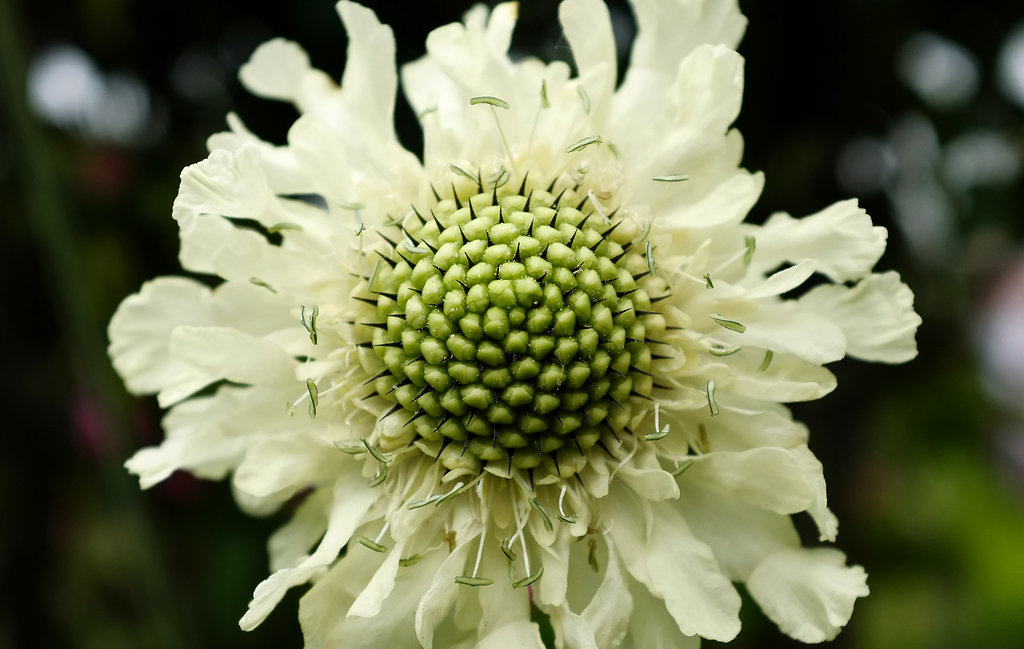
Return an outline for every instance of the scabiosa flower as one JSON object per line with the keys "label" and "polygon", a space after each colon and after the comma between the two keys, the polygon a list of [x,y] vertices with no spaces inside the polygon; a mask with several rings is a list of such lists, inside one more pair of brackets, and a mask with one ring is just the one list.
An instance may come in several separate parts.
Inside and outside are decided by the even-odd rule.
{"label": "scabiosa flower", "polygon": [[[619,88],[610,16],[600,0],[565,0],[558,11],[577,66],[507,58],[517,5],[480,8],[430,34],[425,57],[402,68],[402,83],[425,131],[422,161],[399,145],[392,126],[397,80],[392,32],[368,9],[347,1],[337,6],[349,36],[347,65],[339,88],[293,43],[277,39],[259,47],[239,76],[254,94],[293,103],[301,113],[282,147],[261,141],[231,114],[231,131],[210,138],[211,156],[185,170],[173,212],[181,231],[181,264],[215,285],[183,277],[157,278],[123,303],[110,323],[112,361],[133,392],[155,393],[167,412],[164,443],[141,451],[126,464],[147,488],[180,469],[214,480],[230,475],[239,505],[258,513],[295,503],[294,517],[269,540],[272,574],[257,587],[241,627],[255,628],[291,587],[313,581],[299,611],[308,647],[542,647],[531,606],[546,613],[561,647],[697,646],[700,636],[728,641],[740,630],[738,581],[785,633],[809,643],[833,638],[867,590],[864,571],[831,547],[802,548],[789,515],[809,511],[826,542],[837,536],[820,466],[783,403],[820,398],[836,386],[824,364],[849,356],[898,363],[915,356],[913,296],[895,273],[872,273],[887,237],[852,200],[802,219],[776,214],[762,226],[743,223],[762,186],[762,177],[739,167],[743,140],[730,127],[742,101],[743,61],[734,49],[746,25],[733,0],[633,0],[638,27],[629,70]],[[814,276],[817,284],[796,298],[785,297]]]}

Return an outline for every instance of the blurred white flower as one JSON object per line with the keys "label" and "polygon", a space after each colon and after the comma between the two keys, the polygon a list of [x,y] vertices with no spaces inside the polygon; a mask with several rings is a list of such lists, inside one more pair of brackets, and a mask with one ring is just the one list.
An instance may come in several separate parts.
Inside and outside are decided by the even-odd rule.
{"label": "blurred white flower", "polygon": [[[463,21],[431,32],[425,57],[402,68],[403,86],[425,130],[422,162],[398,143],[392,125],[397,82],[392,32],[369,9],[347,1],[337,5],[351,40],[340,88],[293,43],[277,39],[260,47],[241,71],[242,82],[257,95],[291,102],[302,112],[283,147],[262,142],[230,115],[231,131],[211,137],[209,158],[185,170],[173,213],[181,228],[181,263],[187,271],[222,278],[214,289],[184,277],[157,278],[123,303],[110,324],[111,356],[131,391],[156,394],[167,412],[164,444],[141,451],[127,464],[147,488],[181,468],[210,479],[231,476],[241,506],[262,513],[304,494],[294,518],[270,539],[272,575],[257,587],[241,626],[256,627],[293,585],[316,582],[301,603],[300,618],[309,647],[543,647],[530,606],[549,614],[560,647],[697,646],[700,636],[727,641],[738,633],[740,598],[731,582],[741,582],[782,631],[809,643],[833,638],[867,590],[864,571],[833,548],[802,548],[789,515],[809,511],[826,542],[837,536],[820,466],[783,403],[820,398],[836,386],[824,364],[849,356],[900,363],[916,355],[913,295],[894,273],[871,273],[887,235],[851,200],[799,220],[779,213],[761,227],[742,222],[761,191],[763,177],[740,168],[742,137],[730,127],[742,103],[743,61],[734,49],[746,25],[734,1],[633,1],[639,28],[625,80],[617,89],[615,46],[607,10],[600,0],[566,0],[558,11],[577,66],[507,58],[517,5],[472,9]],[[784,297],[813,276],[822,281],[795,300]]]}

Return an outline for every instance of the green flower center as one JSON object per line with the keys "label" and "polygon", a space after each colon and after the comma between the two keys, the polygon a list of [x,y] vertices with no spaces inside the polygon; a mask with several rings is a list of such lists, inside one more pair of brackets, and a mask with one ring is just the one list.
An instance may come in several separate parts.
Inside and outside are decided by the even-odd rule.
{"label": "green flower center", "polygon": [[618,437],[651,396],[651,334],[664,329],[664,319],[654,311],[641,281],[649,272],[647,253],[615,233],[620,223],[584,210],[587,200],[571,189],[556,196],[545,190],[525,192],[525,181],[518,192],[494,190],[460,198],[453,185],[453,199],[438,199],[426,218],[417,210],[397,226],[396,240],[381,234],[390,245],[390,254],[369,253],[379,257],[368,287],[372,297],[354,298],[376,306],[376,319],[358,323],[373,336],[360,346],[372,348],[384,368],[373,379],[375,393],[393,404],[384,417],[407,414],[386,436],[398,445],[414,443],[449,468],[478,468],[485,462],[505,468],[542,469],[567,478],[584,466],[587,453],[608,433]]}

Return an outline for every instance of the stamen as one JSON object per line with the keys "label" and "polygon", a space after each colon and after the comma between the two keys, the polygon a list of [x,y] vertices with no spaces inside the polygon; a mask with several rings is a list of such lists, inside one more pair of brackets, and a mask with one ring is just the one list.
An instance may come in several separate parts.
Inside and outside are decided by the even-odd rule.
{"label": "stamen", "polygon": [[545,529],[549,532],[553,532],[553,526],[549,516],[545,509],[541,506],[535,498],[530,498],[529,502],[534,509],[538,512],[542,519]]}
{"label": "stamen", "polygon": [[276,295],[277,291],[268,283],[254,276],[249,278],[249,282],[254,285],[264,288],[268,290],[272,293]]}
{"label": "stamen", "polygon": [[566,153],[572,153],[577,152],[593,144],[602,142],[601,135],[595,135],[584,138],[571,145],[566,149]]}
{"label": "stamen", "polygon": [[470,99],[469,101],[470,105],[485,104],[504,109],[510,108],[510,105],[505,101],[499,98],[491,96],[478,96]]}
{"label": "stamen", "polygon": [[387,547],[371,540],[364,536],[362,536],[357,540],[360,544],[375,552],[382,553],[387,552]]}
{"label": "stamen", "polygon": [[310,403],[308,407],[308,412],[310,419],[315,419],[317,412],[319,391],[318,387],[311,377],[306,380],[307,392],[310,399]]}
{"label": "stamen", "polygon": [[746,326],[734,320],[729,319],[717,313],[708,314],[716,323],[725,328],[738,333],[742,333],[746,331]]}
{"label": "stamen", "polygon": [[316,327],[316,321],[319,314],[319,309],[318,305],[313,305],[311,315],[307,322],[305,310],[307,308],[303,305],[300,305],[300,320],[302,325],[306,328],[309,333],[310,340],[313,345],[317,345],[318,337]]}
{"label": "stamen", "polygon": [[679,182],[688,180],[688,174],[671,174],[669,175],[657,176],[651,179],[657,182]]}
{"label": "stamen", "polygon": [[717,416],[719,413],[719,409],[715,398],[716,384],[713,379],[709,379],[706,384],[706,396],[711,416]]}
{"label": "stamen", "polygon": [[591,104],[589,96],[585,88],[581,85],[577,85],[577,92],[581,101],[584,114],[589,115],[591,107]]}

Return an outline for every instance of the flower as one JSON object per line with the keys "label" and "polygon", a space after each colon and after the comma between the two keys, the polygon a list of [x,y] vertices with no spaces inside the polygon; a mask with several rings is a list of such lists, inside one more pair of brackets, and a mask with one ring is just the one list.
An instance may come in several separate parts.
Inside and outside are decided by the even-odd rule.
{"label": "flower", "polygon": [[[638,647],[732,639],[740,629],[738,581],[786,634],[811,643],[833,638],[867,590],[865,572],[833,547],[802,548],[789,515],[809,511],[824,541],[834,541],[838,524],[828,509],[821,466],[807,447],[807,432],[782,404],[819,398],[836,386],[825,364],[846,356],[900,363],[916,355],[913,296],[895,273],[872,273],[887,237],[852,200],[799,220],[779,213],[760,226],[742,222],[762,188],[762,176],[739,168],[743,140],[730,126],[740,109],[744,63],[734,49],[746,25],[733,0],[632,0],[638,24],[630,68],[619,88],[609,12],[600,0],[565,0],[558,11],[577,66],[507,58],[517,5],[480,8],[430,34],[425,57],[402,68],[402,83],[425,131],[422,161],[398,144],[392,122],[397,83],[392,32],[368,9],[347,1],[337,5],[349,36],[347,65],[339,88],[293,43],[276,39],[258,48],[239,76],[256,95],[292,102],[301,112],[282,147],[261,141],[231,114],[230,131],[211,137],[209,158],[184,170],[172,214],[180,226],[182,267],[218,279],[215,287],[184,277],[155,278],[123,303],[110,322],[111,357],[132,392],[158,394],[167,440],[126,463],[147,488],[180,468],[213,480],[230,476],[240,506],[258,513],[297,503],[293,518],[269,539],[272,574],[257,587],[241,627],[257,627],[290,587],[314,581],[299,610],[308,647],[542,647],[531,606],[549,616],[560,647]],[[817,284],[794,299],[786,295],[814,276]]]}

